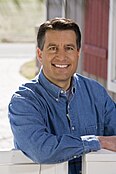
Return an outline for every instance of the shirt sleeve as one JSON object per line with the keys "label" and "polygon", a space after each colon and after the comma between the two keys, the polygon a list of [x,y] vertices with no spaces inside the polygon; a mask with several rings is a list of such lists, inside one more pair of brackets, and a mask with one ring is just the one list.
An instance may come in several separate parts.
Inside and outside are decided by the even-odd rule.
{"label": "shirt sleeve", "polygon": [[87,153],[91,151],[98,151],[96,150],[101,149],[100,143],[98,139],[95,135],[84,135],[86,136],[81,136],[82,141],[83,143],[84,153]]}

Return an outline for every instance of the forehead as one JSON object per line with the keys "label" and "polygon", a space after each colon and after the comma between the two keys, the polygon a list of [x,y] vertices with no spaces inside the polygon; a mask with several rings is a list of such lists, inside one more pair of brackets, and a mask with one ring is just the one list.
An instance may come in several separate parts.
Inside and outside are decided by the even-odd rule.
{"label": "forehead", "polygon": [[72,30],[48,30],[45,35],[45,43],[51,42],[55,42],[53,43],[58,42],[69,42],[73,43],[74,41],[76,44],[76,35],[74,31]]}

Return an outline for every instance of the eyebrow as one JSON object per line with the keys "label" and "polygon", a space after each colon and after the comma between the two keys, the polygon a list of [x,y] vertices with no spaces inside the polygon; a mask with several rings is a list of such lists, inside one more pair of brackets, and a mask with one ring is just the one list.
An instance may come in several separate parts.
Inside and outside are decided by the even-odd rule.
{"label": "eyebrow", "polygon": [[70,46],[74,48],[76,48],[74,44],[66,44],[66,46]]}
{"label": "eyebrow", "polygon": [[[53,43],[49,43],[47,47],[47,48],[51,46],[58,46],[58,45]],[[66,44],[63,46],[71,46],[75,48],[75,45],[73,44]]]}
{"label": "eyebrow", "polygon": [[49,43],[47,47],[48,48],[52,46],[57,46],[57,45],[53,43]]}

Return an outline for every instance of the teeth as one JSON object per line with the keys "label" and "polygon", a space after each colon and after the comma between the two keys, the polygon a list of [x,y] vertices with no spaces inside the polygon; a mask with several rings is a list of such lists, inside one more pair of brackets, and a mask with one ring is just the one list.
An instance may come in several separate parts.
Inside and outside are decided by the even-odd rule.
{"label": "teeth", "polygon": [[67,65],[56,65],[58,64],[54,65],[59,68],[65,68],[69,66]]}

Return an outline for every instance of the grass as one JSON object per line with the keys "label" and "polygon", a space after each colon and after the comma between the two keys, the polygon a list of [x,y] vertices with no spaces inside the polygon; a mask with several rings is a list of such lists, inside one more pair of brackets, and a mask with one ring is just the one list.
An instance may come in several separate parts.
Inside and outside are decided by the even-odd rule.
{"label": "grass", "polygon": [[20,71],[21,75],[28,79],[33,79],[35,77],[36,73],[36,59],[35,59],[33,60],[32,60],[23,64],[20,69]]}

